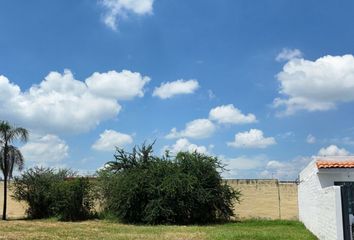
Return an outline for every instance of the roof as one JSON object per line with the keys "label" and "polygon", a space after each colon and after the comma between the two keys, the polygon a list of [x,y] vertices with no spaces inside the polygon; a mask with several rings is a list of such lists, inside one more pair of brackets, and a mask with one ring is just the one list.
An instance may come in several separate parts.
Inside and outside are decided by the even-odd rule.
{"label": "roof", "polygon": [[353,160],[347,161],[337,161],[321,160],[317,160],[316,163],[316,165],[318,169],[331,168],[354,168],[354,162]]}

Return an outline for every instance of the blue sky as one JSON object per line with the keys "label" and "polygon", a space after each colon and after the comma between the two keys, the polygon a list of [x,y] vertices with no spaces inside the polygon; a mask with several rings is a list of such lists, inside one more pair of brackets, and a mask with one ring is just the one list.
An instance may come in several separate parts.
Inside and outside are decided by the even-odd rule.
{"label": "blue sky", "polygon": [[354,66],[353,47],[354,31],[351,26],[354,21],[353,1],[290,1],[178,0],[110,0],[46,1],[31,1],[0,1],[0,118],[31,129],[31,140],[21,147],[29,167],[36,165],[70,167],[81,172],[92,172],[111,159],[115,145],[129,149],[136,144],[156,139],[155,153],[159,154],[166,150],[195,150],[220,157],[230,170],[224,177],[241,178],[266,178],[295,179],[298,172],[315,155],[349,155],[354,152]]}

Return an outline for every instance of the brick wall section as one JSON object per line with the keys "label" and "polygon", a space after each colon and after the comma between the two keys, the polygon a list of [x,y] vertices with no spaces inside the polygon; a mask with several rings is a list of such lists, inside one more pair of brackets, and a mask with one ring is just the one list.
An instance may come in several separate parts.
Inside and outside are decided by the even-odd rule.
{"label": "brick wall section", "polygon": [[[279,182],[276,180],[244,180],[234,179],[232,180],[226,180],[231,186],[242,191],[242,203],[235,206],[235,210],[238,217],[243,219],[248,218],[287,219],[298,219],[297,190],[297,185],[293,182],[285,183]],[[25,216],[25,204],[14,201],[10,196],[8,199],[8,216],[11,218],[19,218]],[[0,210],[2,210],[3,198],[3,182],[0,182]],[[9,191],[9,195],[11,195],[11,191]],[[1,216],[2,211],[0,213]]]}
{"label": "brick wall section", "polygon": [[226,180],[230,185],[236,189],[242,190],[242,197],[241,204],[237,204],[235,207],[235,212],[240,219],[247,218],[286,219],[298,219],[297,189],[297,186],[295,182],[280,182],[274,179],[270,180],[246,179],[237,179],[233,180]]}

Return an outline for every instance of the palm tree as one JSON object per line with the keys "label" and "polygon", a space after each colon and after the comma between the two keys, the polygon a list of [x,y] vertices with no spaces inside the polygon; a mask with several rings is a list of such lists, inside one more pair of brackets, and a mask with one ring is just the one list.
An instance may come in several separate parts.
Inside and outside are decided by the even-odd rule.
{"label": "palm tree", "polygon": [[20,171],[23,166],[24,160],[22,155],[18,148],[12,145],[11,145],[14,141],[18,140],[26,142],[28,138],[28,132],[26,129],[19,127],[15,127],[11,125],[5,121],[0,121],[0,144],[1,148],[0,153],[0,168],[3,174],[4,178],[4,193],[3,212],[2,219],[6,221],[7,197],[7,182],[12,176],[13,170],[16,165]]}

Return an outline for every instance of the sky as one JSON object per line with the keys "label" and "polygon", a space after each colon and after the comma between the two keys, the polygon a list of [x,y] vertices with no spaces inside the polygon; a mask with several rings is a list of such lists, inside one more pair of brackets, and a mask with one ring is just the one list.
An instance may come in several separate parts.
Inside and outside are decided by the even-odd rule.
{"label": "sky", "polygon": [[295,180],[301,169],[306,166],[313,156],[350,155],[354,152],[354,29],[352,29],[354,1],[306,0],[291,1],[277,0],[252,1],[248,0],[77,0],[30,1],[4,0],[0,2],[0,119],[31,130],[28,143],[18,145],[26,160],[26,166],[66,167],[90,175],[112,158],[116,146],[130,151],[134,145],[156,141],[154,149],[156,155],[161,155],[168,149],[173,155],[179,151],[196,151],[218,157],[226,166],[225,178],[278,178],[282,180]]}

